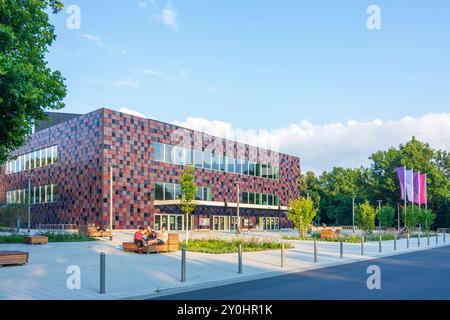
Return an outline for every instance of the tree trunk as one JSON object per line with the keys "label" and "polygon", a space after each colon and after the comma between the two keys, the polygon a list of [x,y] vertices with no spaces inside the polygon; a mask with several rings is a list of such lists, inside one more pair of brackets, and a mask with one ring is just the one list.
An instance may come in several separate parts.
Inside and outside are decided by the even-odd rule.
{"label": "tree trunk", "polygon": [[185,240],[187,246],[188,243],[189,235],[189,215],[190,214],[186,213],[186,242]]}

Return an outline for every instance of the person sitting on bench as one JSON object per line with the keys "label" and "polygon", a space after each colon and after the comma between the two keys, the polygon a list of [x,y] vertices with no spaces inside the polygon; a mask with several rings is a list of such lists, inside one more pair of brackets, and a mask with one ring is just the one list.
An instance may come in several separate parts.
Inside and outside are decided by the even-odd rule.
{"label": "person sitting on bench", "polygon": [[142,247],[147,246],[147,242],[144,240],[143,236],[144,228],[142,227],[140,227],[138,231],[134,234],[134,243],[139,246],[137,247]]}
{"label": "person sitting on bench", "polygon": [[166,243],[168,241],[169,237],[168,233],[167,232],[167,228],[165,224],[163,224],[161,228],[161,231],[157,233],[157,238],[148,242],[148,245],[162,245]]}
{"label": "person sitting on bench", "polygon": [[148,241],[156,239],[157,235],[157,233],[149,226],[144,230],[145,241]]}

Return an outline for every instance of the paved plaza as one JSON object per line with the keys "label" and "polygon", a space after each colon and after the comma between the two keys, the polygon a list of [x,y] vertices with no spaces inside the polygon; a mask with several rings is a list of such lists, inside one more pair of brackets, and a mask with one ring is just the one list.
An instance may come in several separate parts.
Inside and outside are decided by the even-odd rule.
{"label": "paved plaza", "polygon": [[[180,278],[181,252],[162,254],[136,254],[122,252],[121,243],[132,238],[132,232],[117,232],[113,241],[102,240],[93,242],[63,243],[50,243],[46,245],[0,244],[0,250],[21,250],[30,252],[30,259],[27,265],[0,268],[0,299],[90,299],[153,298],[175,293],[256,279],[261,279],[279,275],[350,263],[449,245],[450,240],[447,234],[447,243],[443,244],[443,235],[439,234],[439,242],[437,246],[434,237],[430,238],[430,243],[428,247],[426,237],[421,239],[420,248],[417,239],[410,239],[410,246],[408,250],[405,239],[397,241],[397,250],[394,252],[394,241],[383,241],[381,254],[377,242],[367,242],[364,247],[364,256],[361,256],[360,244],[344,243],[344,257],[340,259],[339,242],[318,242],[318,262],[313,261],[313,241],[291,241],[294,245],[293,249],[286,250],[285,267],[280,267],[280,250],[243,253],[243,274],[237,274],[237,253],[218,255],[187,252],[187,282],[181,283]],[[69,275],[67,269],[71,266],[77,266],[81,272],[81,289],[69,290],[66,284]],[[100,255],[103,251],[106,255],[106,294],[99,294]],[[267,237],[279,237],[281,234],[253,234],[250,236]],[[192,237],[206,237],[212,234],[196,233]]]}

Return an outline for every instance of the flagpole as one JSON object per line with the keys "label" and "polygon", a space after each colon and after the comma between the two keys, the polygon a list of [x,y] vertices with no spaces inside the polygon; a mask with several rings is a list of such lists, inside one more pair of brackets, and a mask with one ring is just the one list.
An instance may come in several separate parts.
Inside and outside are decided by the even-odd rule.
{"label": "flagpole", "polygon": [[404,205],[405,215],[405,219],[404,224],[406,229],[406,220],[407,210],[406,212],[407,206],[407,187],[406,182],[407,184],[406,177],[406,164],[404,167]]}
{"label": "flagpole", "polygon": [[418,192],[419,198],[418,202],[419,206],[419,210],[421,207],[421,175],[419,170],[418,173]]}
{"label": "flagpole", "polygon": [[427,202],[428,204],[427,197],[427,175],[425,172],[425,178],[424,176],[425,180],[424,185],[425,191],[424,189],[425,199],[425,208],[427,211]]}

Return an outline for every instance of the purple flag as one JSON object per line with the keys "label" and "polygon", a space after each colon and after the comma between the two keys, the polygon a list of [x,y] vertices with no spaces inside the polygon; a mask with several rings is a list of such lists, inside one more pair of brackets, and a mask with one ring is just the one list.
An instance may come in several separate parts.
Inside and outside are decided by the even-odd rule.
{"label": "purple flag", "polygon": [[400,183],[401,197],[402,200],[406,199],[405,198],[405,172],[404,167],[400,167],[396,169],[398,178]]}
{"label": "purple flag", "polygon": [[414,203],[418,204],[420,201],[420,193],[419,195],[420,189],[420,175],[418,172],[414,172],[414,177],[413,182],[414,186],[413,190],[414,194],[413,199],[414,199]]}

